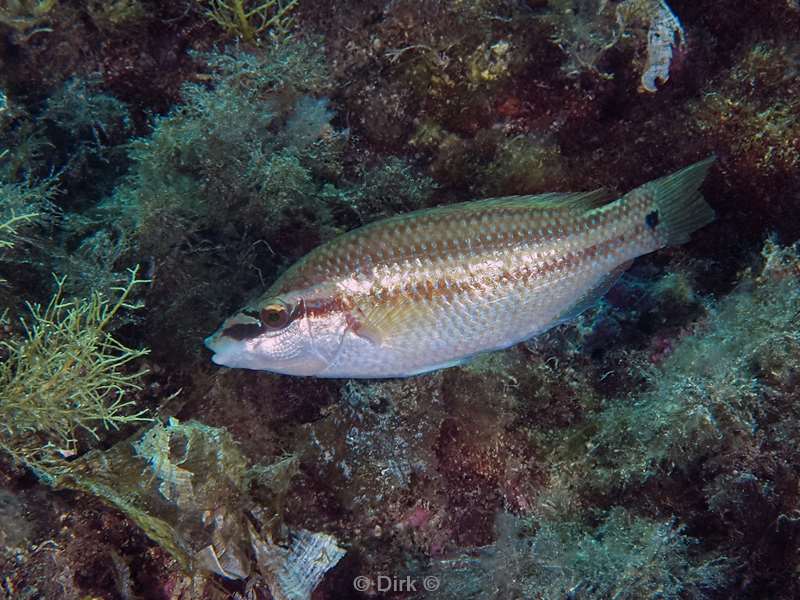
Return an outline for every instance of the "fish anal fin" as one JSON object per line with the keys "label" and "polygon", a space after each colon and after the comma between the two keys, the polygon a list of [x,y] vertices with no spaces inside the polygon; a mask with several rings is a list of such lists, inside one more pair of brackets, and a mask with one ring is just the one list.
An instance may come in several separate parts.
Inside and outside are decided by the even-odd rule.
{"label": "fish anal fin", "polygon": [[473,360],[476,355],[471,355],[466,357],[456,359],[432,365],[422,367],[410,371],[404,372],[398,376],[403,377],[407,377],[421,375],[432,371],[454,367],[463,365]]}
{"label": "fish anal fin", "polygon": [[628,269],[634,260],[624,262],[611,271],[602,276],[595,285],[590,288],[579,298],[577,302],[568,309],[559,317],[558,322],[563,323],[572,320],[588,309],[595,305],[597,301],[605,295],[617,281],[622,274]]}

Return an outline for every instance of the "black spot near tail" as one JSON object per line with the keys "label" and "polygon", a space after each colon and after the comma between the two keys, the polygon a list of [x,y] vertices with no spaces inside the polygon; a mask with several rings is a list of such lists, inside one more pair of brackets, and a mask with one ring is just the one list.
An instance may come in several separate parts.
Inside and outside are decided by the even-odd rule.
{"label": "black spot near tail", "polygon": [[645,222],[649,228],[654,230],[659,223],[659,215],[657,210],[655,210],[646,215]]}

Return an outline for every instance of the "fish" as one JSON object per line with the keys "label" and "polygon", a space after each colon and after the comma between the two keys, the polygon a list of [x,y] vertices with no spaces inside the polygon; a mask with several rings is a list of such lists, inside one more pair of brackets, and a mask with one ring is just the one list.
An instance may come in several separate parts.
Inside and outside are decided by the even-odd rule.
{"label": "fish", "polygon": [[217,365],[294,375],[327,378],[382,378],[411,376],[461,364],[481,353],[507,348],[575,318],[601,298],[637,257],[671,246],[686,243],[694,232],[715,220],[715,213],[698,191],[714,161],[713,156],[643,185],[619,197],[603,189],[587,192],[498,197],[430,208],[389,217],[349,231],[316,248],[286,270],[267,291],[226,320],[205,342]]}

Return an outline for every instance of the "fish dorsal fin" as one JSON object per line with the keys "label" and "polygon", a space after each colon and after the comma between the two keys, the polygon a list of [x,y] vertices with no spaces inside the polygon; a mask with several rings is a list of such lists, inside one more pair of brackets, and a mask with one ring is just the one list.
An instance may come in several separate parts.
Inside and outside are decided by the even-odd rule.
{"label": "fish dorsal fin", "polygon": [[526,203],[532,207],[540,207],[544,209],[560,208],[581,211],[585,211],[602,206],[614,200],[616,196],[609,190],[605,188],[601,188],[587,192],[563,193],[551,193],[529,196],[521,196],[517,197],[520,202]]}
{"label": "fish dorsal fin", "polygon": [[[451,212],[479,212],[504,208],[519,209],[536,209],[549,210],[558,209],[582,212],[605,205],[617,198],[609,189],[601,188],[594,191],[569,193],[558,192],[533,195],[504,196],[449,205],[428,210],[434,212],[446,213]],[[407,216],[414,216],[416,213],[411,213]]]}
{"label": "fish dorsal fin", "polygon": [[534,195],[521,195],[497,197],[470,201],[435,207],[398,215],[377,224],[393,221],[401,222],[414,219],[424,215],[445,215],[457,213],[462,214],[477,213],[505,208],[514,209],[563,209],[584,212],[607,204],[618,197],[609,190],[602,187],[593,191],[569,193],[557,192]]}

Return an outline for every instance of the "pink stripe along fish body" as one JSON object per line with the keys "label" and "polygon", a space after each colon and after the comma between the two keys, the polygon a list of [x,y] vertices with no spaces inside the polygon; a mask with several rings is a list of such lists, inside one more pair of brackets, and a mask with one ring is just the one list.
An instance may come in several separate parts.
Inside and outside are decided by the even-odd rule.
{"label": "pink stripe along fish body", "polygon": [[317,248],[286,271],[263,296],[227,320],[206,342],[215,363],[226,366],[322,377],[403,377],[461,363],[477,353],[504,348],[531,337],[579,314],[605,293],[634,258],[669,245],[685,243],[692,232],[712,221],[715,215],[698,192],[714,157],[642,186],[611,202],[605,191],[494,198],[417,211],[382,220],[351,231]]}

